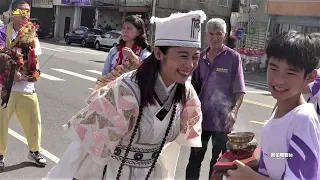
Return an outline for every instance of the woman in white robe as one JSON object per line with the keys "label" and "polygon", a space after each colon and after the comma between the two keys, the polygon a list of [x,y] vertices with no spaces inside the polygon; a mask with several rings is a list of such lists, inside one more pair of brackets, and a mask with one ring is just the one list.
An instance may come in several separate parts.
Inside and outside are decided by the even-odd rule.
{"label": "woman in white robe", "polygon": [[[200,24],[207,18],[203,11],[192,11],[185,14],[178,13],[163,19],[155,18],[151,20],[157,23],[155,47],[154,51],[137,70],[124,74],[106,86],[94,92],[88,99],[88,105],[77,114],[64,126],[67,131],[67,136],[73,141],[58,163],[48,174],[44,179],[93,180],[113,180],[117,179],[126,180],[155,179],[153,180],[170,179],[168,164],[177,162],[164,162],[165,158],[158,158],[166,144],[174,141],[183,146],[192,147],[201,147],[201,128],[202,116],[200,102],[196,93],[191,84],[187,80],[197,66],[200,54]],[[170,37],[165,33],[169,27],[172,31]],[[175,31],[177,27],[183,28],[187,32]],[[178,151],[173,152],[173,156],[178,156]],[[176,22],[184,22],[179,24]]]}

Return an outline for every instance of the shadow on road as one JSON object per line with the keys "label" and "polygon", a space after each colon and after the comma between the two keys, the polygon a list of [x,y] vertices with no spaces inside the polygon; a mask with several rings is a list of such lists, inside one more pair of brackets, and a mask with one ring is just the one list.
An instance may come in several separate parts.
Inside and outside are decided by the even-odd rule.
{"label": "shadow on road", "polygon": [[32,167],[45,168],[40,166],[39,166],[36,164],[32,162],[27,161],[14,165],[5,167],[5,169],[4,170],[0,170],[0,174],[6,172],[14,171],[15,170],[22,169],[26,167]]}
{"label": "shadow on road", "polygon": [[98,63],[102,63],[102,64],[106,61],[93,60],[88,60],[90,61]]}

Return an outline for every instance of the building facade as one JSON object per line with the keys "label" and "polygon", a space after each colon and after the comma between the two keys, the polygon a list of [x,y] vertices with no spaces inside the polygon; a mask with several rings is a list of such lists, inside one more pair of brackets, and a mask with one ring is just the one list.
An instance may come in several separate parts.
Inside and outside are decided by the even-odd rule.
{"label": "building facade", "polygon": [[281,0],[268,0],[265,7],[265,11],[270,17],[270,27],[269,32],[271,37],[276,34],[292,29],[300,31],[306,33],[316,32],[320,32],[320,0],[293,0],[289,1]]}
{"label": "building facade", "polygon": [[265,49],[268,32],[269,20],[269,16],[264,12],[266,1],[264,0],[237,0],[239,9],[232,9],[232,13],[230,17],[231,29],[232,31],[230,32],[231,36],[236,42],[235,46],[237,50],[240,54],[242,58],[245,71],[250,72],[254,71],[257,72],[263,71],[266,63],[265,53],[264,49]]}
{"label": "building facade", "polygon": [[[96,16],[97,22],[97,27],[107,29],[115,29],[120,30],[122,21],[127,15],[134,14],[140,14],[146,23],[148,37],[151,42],[152,40],[152,30],[149,21],[152,15],[159,17],[164,17],[168,16],[172,13],[177,12],[187,12],[191,10],[197,10],[201,9],[206,13],[209,19],[213,17],[219,17],[224,19],[228,21],[230,16],[232,0],[94,0],[93,6],[97,8],[97,12]],[[202,40],[204,48],[207,43],[205,36],[205,32],[203,28]],[[153,15],[152,9],[155,10]]]}
{"label": "building facade", "polygon": [[[149,40],[151,37],[151,30],[149,20],[153,14],[151,9],[155,9],[154,15],[158,17],[165,17],[175,12],[187,12],[191,10],[196,10],[200,9],[206,12],[208,19],[214,17],[219,17],[228,21],[231,11],[232,0],[53,0],[53,4],[55,13],[55,37],[63,38],[66,32],[70,32],[75,28],[79,26],[94,27],[99,28],[105,31],[112,30],[120,30],[123,19],[127,16],[133,14],[139,14],[146,22]],[[207,46],[204,30],[203,29],[203,46]]]}
{"label": "building facade", "polygon": [[[191,10],[202,10],[206,13],[207,17],[207,20],[218,17],[224,19],[228,24],[230,18],[232,2],[234,0],[173,0],[158,0],[157,2],[155,14],[158,17],[164,17],[168,16],[172,13],[177,12],[187,12]],[[207,45],[207,41],[205,33],[205,23],[202,27],[202,36],[201,34],[202,42],[202,48],[206,47]]]}
{"label": "building facade", "polygon": [[51,32],[49,31],[53,31],[54,21],[54,11],[53,0],[32,0],[30,4],[31,6],[31,18],[36,18],[40,21],[41,25],[40,24],[41,33],[44,35],[42,36],[46,36]]}
{"label": "building facade", "polygon": [[[82,11],[82,9],[88,8],[91,9],[91,1],[89,0],[53,0],[54,12],[54,37],[60,38],[64,37],[66,33],[70,32],[81,25]],[[90,13],[85,14],[86,16],[90,15],[94,17],[94,12],[90,11],[92,12]]]}

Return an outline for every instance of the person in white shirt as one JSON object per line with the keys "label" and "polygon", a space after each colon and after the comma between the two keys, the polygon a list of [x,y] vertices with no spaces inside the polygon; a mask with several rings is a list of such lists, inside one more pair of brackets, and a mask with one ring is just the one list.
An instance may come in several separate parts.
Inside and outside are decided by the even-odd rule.
{"label": "person in white shirt", "polygon": [[235,161],[238,170],[229,170],[227,179],[230,180],[289,180],[299,180],[303,179],[310,180],[320,180],[320,170],[320,125],[318,116],[312,104],[306,102],[302,96],[302,92],[306,85],[314,81],[317,75],[316,69],[320,58],[319,57],[316,49],[317,45],[314,37],[294,31],[280,33],[271,39],[269,44],[266,50],[268,59],[267,80],[268,87],[272,95],[277,101],[277,105],[270,119],[263,127],[261,137],[261,152],[259,164],[259,173],[254,172],[253,170],[239,161]]}
{"label": "person in white shirt", "polygon": [[[7,148],[8,128],[10,120],[14,113],[15,113],[23,128],[28,142],[28,147],[30,151],[28,157],[30,160],[34,161],[37,165],[42,166],[46,166],[46,160],[41,156],[39,152],[40,148],[41,136],[41,118],[39,105],[37,95],[35,91],[34,83],[37,81],[37,78],[33,76],[24,76],[17,72],[16,71],[15,80],[12,87],[9,101],[6,108],[0,107],[0,169],[4,169],[5,166],[4,161],[4,156],[6,152]],[[13,39],[15,39],[21,26],[20,23],[25,21],[30,15],[30,5],[26,1],[20,0],[16,0],[12,5],[13,11],[19,10],[20,11],[27,12],[26,14],[13,16],[12,23],[9,24],[0,28],[0,48],[9,48],[9,45]],[[35,55],[38,56],[42,54],[39,41],[36,37],[35,39]],[[37,64],[35,69],[39,69],[39,64]],[[2,84],[0,84],[0,88],[2,88]]]}

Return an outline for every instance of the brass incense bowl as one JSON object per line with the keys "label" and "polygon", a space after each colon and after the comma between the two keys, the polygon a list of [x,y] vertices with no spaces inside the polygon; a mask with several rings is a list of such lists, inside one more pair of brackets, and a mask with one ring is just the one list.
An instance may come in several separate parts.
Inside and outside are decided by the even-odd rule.
{"label": "brass incense bowl", "polygon": [[227,145],[227,149],[234,153],[241,152],[251,152],[251,151],[253,152],[257,147],[257,142],[254,138],[252,141],[245,143],[235,143],[237,142],[228,141],[226,145]]}
{"label": "brass incense bowl", "polygon": [[255,135],[254,133],[250,132],[236,132],[234,133],[229,133],[227,136],[230,141],[237,143],[247,143],[253,140],[253,139]]}
{"label": "brass incense bowl", "polygon": [[258,145],[256,140],[254,138],[255,134],[250,132],[238,132],[234,133],[231,133],[227,135],[229,139],[229,140],[226,144],[228,150],[235,154],[248,153],[252,152],[256,149]]}

